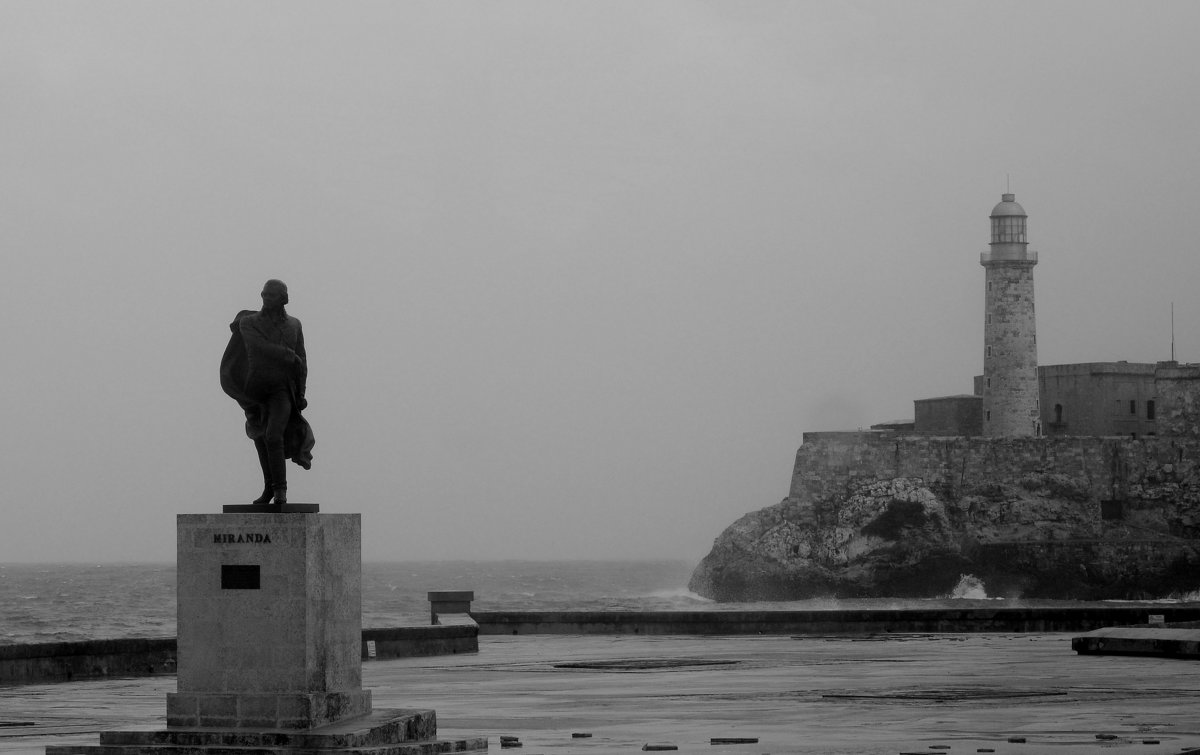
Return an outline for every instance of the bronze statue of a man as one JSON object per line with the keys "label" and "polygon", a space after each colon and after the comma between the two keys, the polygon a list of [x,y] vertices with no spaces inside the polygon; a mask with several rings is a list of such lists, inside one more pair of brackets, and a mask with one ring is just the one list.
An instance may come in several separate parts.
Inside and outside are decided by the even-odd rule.
{"label": "bronze statue of a man", "polygon": [[289,300],[287,287],[282,281],[271,279],[262,287],[262,310],[239,312],[230,326],[232,334],[222,360],[221,380],[224,391],[236,400],[245,412],[247,435],[254,441],[263,475],[263,491],[253,504],[287,504],[286,458],[307,469],[311,467],[312,432],[300,413],[307,407],[306,395],[307,359],[301,322],[286,313],[285,306]]}

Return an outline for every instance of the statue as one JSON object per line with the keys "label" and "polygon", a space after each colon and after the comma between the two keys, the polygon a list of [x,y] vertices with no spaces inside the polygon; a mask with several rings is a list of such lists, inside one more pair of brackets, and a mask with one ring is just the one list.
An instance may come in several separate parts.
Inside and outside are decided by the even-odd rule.
{"label": "statue", "polygon": [[311,450],[315,442],[311,429],[300,413],[307,407],[306,394],[307,361],[301,324],[299,320],[287,314],[285,307],[289,300],[287,287],[282,281],[271,279],[265,283],[261,293],[263,305],[260,311],[241,310],[230,325],[231,336],[221,362],[220,377],[223,390],[238,402],[246,415],[246,434],[254,442],[263,476],[263,492],[252,504],[287,504],[286,458],[306,469],[311,468]]}

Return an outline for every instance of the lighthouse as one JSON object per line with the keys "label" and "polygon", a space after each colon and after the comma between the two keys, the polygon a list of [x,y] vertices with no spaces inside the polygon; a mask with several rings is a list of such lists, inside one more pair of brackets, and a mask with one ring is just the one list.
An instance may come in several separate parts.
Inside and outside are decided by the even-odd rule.
{"label": "lighthouse", "polygon": [[985,349],[983,379],[983,431],[985,436],[996,437],[1036,436],[1041,435],[1036,341],[1033,270],[1037,262],[1037,253],[1028,250],[1026,213],[1013,194],[1005,193],[990,215],[991,237],[988,251],[981,254],[979,263],[985,268]]}

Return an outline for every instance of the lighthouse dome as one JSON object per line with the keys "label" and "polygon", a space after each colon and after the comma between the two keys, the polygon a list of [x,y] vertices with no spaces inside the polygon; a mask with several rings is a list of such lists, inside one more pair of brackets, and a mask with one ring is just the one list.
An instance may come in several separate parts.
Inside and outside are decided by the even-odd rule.
{"label": "lighthouse dome", "polygon": [[1015,195],[1010,193],[1006,193],[1002,195],[1002,201],[996,205],[993,209],[990,217],[996,218],[997,217],[1016,216],[1027,217],[1026,213],[1020,204],[1015,201]]}

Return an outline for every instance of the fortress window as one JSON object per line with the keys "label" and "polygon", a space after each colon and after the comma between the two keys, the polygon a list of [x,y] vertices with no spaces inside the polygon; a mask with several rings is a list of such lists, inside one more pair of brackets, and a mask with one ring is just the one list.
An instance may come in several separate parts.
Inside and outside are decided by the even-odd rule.
{"label": "fortress window", "polygon": [[1129,400],[1129,412],[1132,416],[1137,414],[1136,400]]}
{"label": "fortress window", "polygon": [[988,410],[985,414],[985,419],[990,422],[990,410]]}
{"label": "fortress window", "polygon": [[1055,420],[1054,419],[1055,424],[1062,424],[1063,420],[1063,406],[1060,404],[1056,404],[1054,408]]}
{"label": "fortress window", "polygon": [[1155,400],[1148,400],[1146,403],[1146,419],[1150,420],[1154,420],[1156,418],[1155,411]]}

